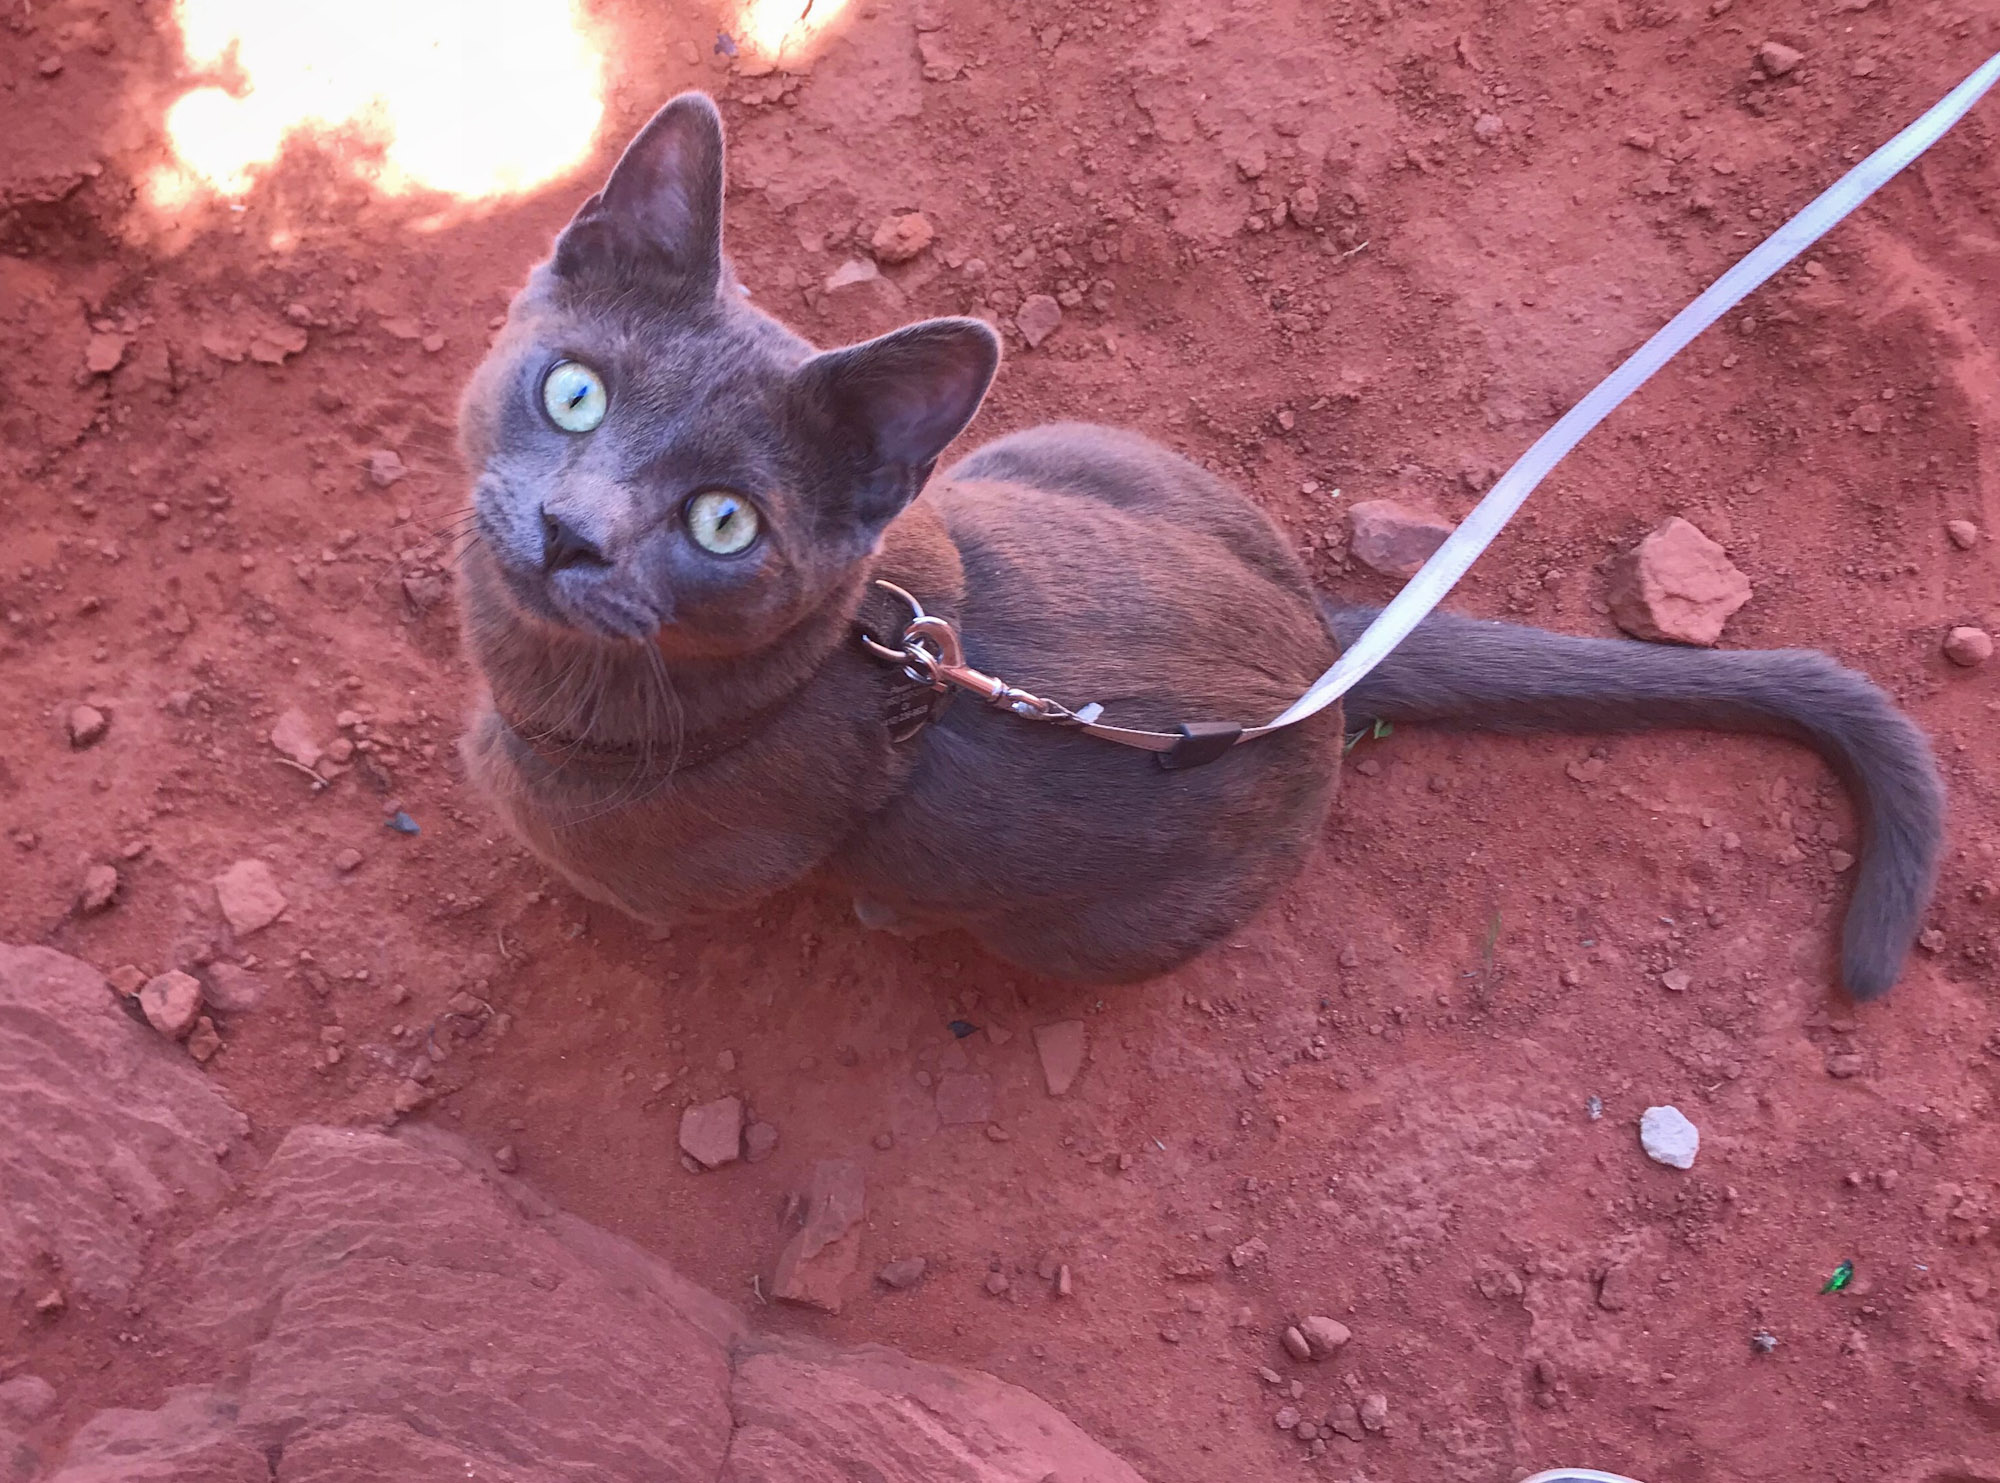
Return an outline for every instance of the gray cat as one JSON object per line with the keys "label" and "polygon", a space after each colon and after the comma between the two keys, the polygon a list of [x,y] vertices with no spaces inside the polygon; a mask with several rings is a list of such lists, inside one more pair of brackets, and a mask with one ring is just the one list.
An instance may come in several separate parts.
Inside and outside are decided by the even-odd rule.
{"label": "gray cat", "polygon": [[[864,923],[906,932],[963,928],[999,957],[1051,975],[1113,983],[1168,971],[1232,931],[1297,871],[1325,823],[1343,753],[1340,709],[1190,767],[960,698],[952,705],[862,644],[863,632],[894,649],[911,611],[879,578],[955,624],[979,670],[1131,727],[1268,719],[1296,698],[1373,615],[1323,604],[1275,527],[1237,492],[1136,434],[1079,425],[1046,426],[987,444],[933,480],[935,461],[972,418],[1000,360],[996,334],[976,319],[927,320],[858,346],[822,352],[743,301],[722,255],[723,139],[714,105],[690,93],[656,114],[532,274],[462,402],[462,447],[476,478],[462,585],[466,639],[487,683],[463,748],[473,776],[528,844],[586,894],[657,924],[747,906],[815,873],[849,890]],[[1942,790],[1924,737],[1870,682],[1812,651],[1725,653],[1596,640],[1438,614],[1348,696],[1352,716],[1495,730],[1701,728],[1782,733],[1818,749],[1854,792],[1865,835],[1844,937],[1843,979],[1864,1000],[1892,987],[1922,917],[1941,852]]]}

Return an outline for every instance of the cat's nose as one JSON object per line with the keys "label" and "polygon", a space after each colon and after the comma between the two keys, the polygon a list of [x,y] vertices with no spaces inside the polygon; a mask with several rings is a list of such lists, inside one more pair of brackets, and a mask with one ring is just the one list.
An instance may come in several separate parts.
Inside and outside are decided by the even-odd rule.
{"label": "cat's nose", "polygon": [[544,540],[542,562],[545,574],[576,566],[601,566],[607,564],[603,551],[587,537],[559,516],[544,508],[541,515]]}

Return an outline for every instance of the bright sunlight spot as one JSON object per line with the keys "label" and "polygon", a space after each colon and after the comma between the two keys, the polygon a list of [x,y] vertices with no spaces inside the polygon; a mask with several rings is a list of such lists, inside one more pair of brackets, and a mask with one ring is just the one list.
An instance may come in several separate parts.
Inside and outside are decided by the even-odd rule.
{"label": "bright sunlight spot", "polygon": [[155,177],[150,193],[158,206],[174,207],[205,191],[240,197],[293,133],[340,134],[353,145],[330,144],[357,174],[388,194],[433,190],[469,201],[528,191],[565,173],[589,154],[602,113],[603,56],[586,29],[578,0],[175,0],[188,65],[216,71],[231,85],[197,87],[172,104],[165,123],[176,161]]}
{"label": "bright sunlight spot", "polygon": [[752,58],[778,67],[809,60],[833,23],[846,8],[848,0],[748,0],[739,23],[739,41]]}

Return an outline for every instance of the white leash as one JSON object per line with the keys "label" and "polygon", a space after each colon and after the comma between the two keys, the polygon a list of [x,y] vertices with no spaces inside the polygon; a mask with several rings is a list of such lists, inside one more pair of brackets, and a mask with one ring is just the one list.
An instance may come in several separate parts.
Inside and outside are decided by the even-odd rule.
{"label": "white leash", "polygon": [[1609,414],[1697,336],[1811,246],[1952,128],[2000,79],[2000,54],[1996,54],[1922,117],[1868,157],[1730,269],[1575,406],[1510,468],[1360,637],[1300,699],[1256,734],[1261,734],[1302,721],[1331,705],[1376,667],[1431,612],[1485,550],[1554,466]]}
{"label": "white leash", "polygon": [[912,612],[895,645],[862,634],[862,641],[877,658],[903,666],[906,675],[941,692],[958,687],[1026,719],[1053,722],[1117,744],[1154,752],[1168,769],[1198,766],[1216,760],[1235,746],[1300,722],[1332,705],[1386,658],[1437,605],[1488,547],[1548,473],[1595,427],[1697,336],[1806,250],[1945,134],[2000,80],[2000,54],[1996,54],[1922,117],[1864,160],[1731,268],[1560,419],[1506,472],[1352,646],[1285,712],[1262,726],[1209,722],[1183,724],[1171,732],[1114,725],[1105,719],[1102,705],[1069,708],[1008,684],[967,665],[957,633],[946,619],[926,613],[912,594],[883,580],[875,583]]}

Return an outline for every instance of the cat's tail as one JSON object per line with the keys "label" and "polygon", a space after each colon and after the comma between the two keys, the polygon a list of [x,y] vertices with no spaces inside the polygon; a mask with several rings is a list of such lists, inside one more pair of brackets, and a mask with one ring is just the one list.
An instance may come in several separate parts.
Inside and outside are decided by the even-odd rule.
{"label": "cat's tail", "polygon": [[[1378,719],[1490,731],[1604,733],[1683,728],[1779,734],[1811,745],[1838,772],[1855,800],[1862,836],[1857,876],[1844,930],[1842,972],[1846,988],[1858,1001],[1879,997],[1894,985],[1917,932],[1936,880],[1943,839],[1944,790],[1926,737],[1871,681],[1813,650],[1715,651],[1633,641],[1582,638],[1437,612],[1429,617],[1346,696],[1350,724]],[[1343,648],[1357,639],[1378,610],[1321,604],[1325,618]]]}

